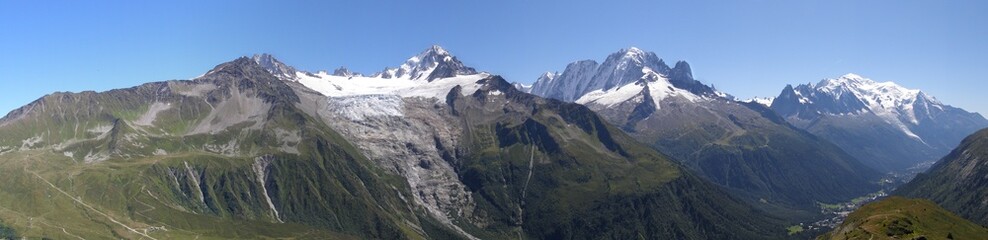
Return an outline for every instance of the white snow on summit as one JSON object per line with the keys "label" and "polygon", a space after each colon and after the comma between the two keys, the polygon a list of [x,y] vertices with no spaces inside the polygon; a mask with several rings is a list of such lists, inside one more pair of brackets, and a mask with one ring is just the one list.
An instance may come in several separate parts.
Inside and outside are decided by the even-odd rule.
{"label": "white snow on summit", "polygon": [[757,103],[767,107],[770,107],[775,98],[776,97],[755,97],[750,99],[744,100],[744,102],[755,103]]}
{"label": "white snow on summit", "polygon": [[450,90],[458,85],[463,87],[463,94],[471,94],[479,88],[477,81],[490,76],[486,73],[483,73],[436,79],[432,81],[421,79],[396,78],[390,79],[378,77],[348,77],[334,76],[325,72],[320,72],[315,74],[309,74],[299,73],[299,82],[307,87],[330,97],[339,97],[369,95],[392,95],[404,97],[419,97],[443,99]]}
{"label": "white snow on summit", "polygon": [[472,68],[466,67],[447,51],[438,45],[434,45],[417,55],[412,57],[407,60],[397,68],[387,68],[382,72],[372,75],[373,77],[389,79],[431,80],[436,78],[449,77],[456,75],[468,75],[478,73]]}
{"label": "white snow on summit", "polygon": [[[314,73],[296,70],[284,64],[267,54],[255,56],[255,61],[270,72],[284,81],[297,82],[328,97],[338,100],[347,97],[358,97],[357,99],[344,101],[354,105],[367,105],[357,100],[383,103],[382,108],[394,107],[393,100],[390,96],[401,97],[418,97],[444,99],[451,89],[457,86],[461,86],[463,95],[471,94],[479,88],[478,81],[491,75],[487,73],[478,73],[472,68],[465,66],[447,51],[440,46],[434,45],[419,54],[408,59],[399,68],[388,68],[384,71],[370,76],[365,76],[358,73],[354,73],[342,67],[336,70],[331,74],[325,71]],[[371,109],[389,115],[395,115],[394,111],[386,109]]]}
{"label": "white snow on summit", "polygon": [[918,125],[916,113],[913,109],[914,104],[920,98],[929,103],[936,108],[942,108],[941,103],[937,100],[924,94],[919,90],[906,88],[891,82],[879,82],[850,73],[837,78],[825,79],[815,85],[814,89],[820,92],[825,93],[839,99],[845,96],[853,96],[859,99],[867,106],[867,110],[882,118],[887,122],[896,126],[912,138],[920,139],[905,124]]}
{"label": "white snow on summit", "polygon": [[657,109],[661,108],[661,101],[669,97],[681,97],[690,101],[696,101],[704,98],[685,90],[676,88],[670,83],[668,78],[657,73],[648,68],[644,68],[642,71],[644,75],[641,80],[618,87],[609,89],[600,89],[589,92],[578,99],[574,102],[581,104],[587,104],[591,103],[603,105],[609,107],[631,100],[638,102],[643,101],[641,92],[647,87],[654,105]]}
{"label": "white snow on summit", "polygon": [[513,87],[514,87],[518,90],[523,92],[530,93],[532,89],[532,85],[515,82],[516,83],[512,83]]}
{"label": "white snow on summit", "polygon": [[917,98],[920,92],[919,90],[909,89],[898,85],[893,82],[878,82],[850,73],[835,79],[825,79],[818,83],[815,88],[819,91],[826,92],[838,97],[844,94],[853,94],[863,101],[874,111],[881,109],[891,109],[900,108],[906,105],[911,105]]}
{"label": "white snow on summit", "polygon": [[369,76],[351,72],[345,68],[339,68],[331,74],[325,71],[314,73],[296,70],[278,61],[267,54],[255,56],[254,60],[268,71],[283,81],[296,82],[327,97],[332,110],[341,116],[357,121],[376,116],[403,116],[403,98],[431,98],[439,101],[444,100],[449,91],[458,86],[462,87],[461,94],[466,95],[473,94],[480,86],[479,80],[489,77],[488,73],[478,73],[472,68],[465,66],[440,46],[432,46],[416,56],[410,58],[397,68],[388,68],[382,72]]}

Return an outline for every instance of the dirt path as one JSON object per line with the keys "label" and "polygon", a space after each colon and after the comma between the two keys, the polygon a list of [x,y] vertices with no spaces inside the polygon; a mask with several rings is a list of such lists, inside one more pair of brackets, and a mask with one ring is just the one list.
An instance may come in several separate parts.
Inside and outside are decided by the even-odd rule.
{"label": "dirt path", "polygon": [[96,213],[105,217],[114,223],[121,226],[129,231],[150,239],[157,240],[157,239],[150,236],[129,226],[118,221],[107,214],[100,211],[88,204],[81,200],[81,198],[73,197],[72,195],[58,187],[37,173],[32,171],[28,171],[25,169],[27,173],[28,172],[32,174],[43,181],[51,187],[62,194],[83,206]]}

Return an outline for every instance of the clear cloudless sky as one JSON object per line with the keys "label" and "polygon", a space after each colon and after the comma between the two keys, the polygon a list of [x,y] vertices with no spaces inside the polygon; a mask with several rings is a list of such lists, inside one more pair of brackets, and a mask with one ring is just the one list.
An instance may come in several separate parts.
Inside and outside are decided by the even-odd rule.
{"label": "clear cloudless sky", "polygon": [[755,0],[723,1],[513,1],[162,1],[26,1],[0,0],[0,112],[5,113],[54,91],[105,90],[135,86],[147,82],[196,77],[222,62],[257,53],[271,53],[284,62],[306,71],[331,70],[343,65],[361,73],[372,73],[389,66],[395,66],[433,44],[440,44],[470,66],[504,76],[510,81],[531,82],[543,71],[561,71],[568,62],[586,59],[603,60],[607,54],[632,46],[655,52],[669,63],[681,59],[690,62],[697,79],[741,98],[777,95],[786,84],[807,83],[852,72],[880,81],[894,81],[909,88],[920,88],[945,103],[988,114],[988,79],[985,74],[988,64],[988,1],[785,1]]}

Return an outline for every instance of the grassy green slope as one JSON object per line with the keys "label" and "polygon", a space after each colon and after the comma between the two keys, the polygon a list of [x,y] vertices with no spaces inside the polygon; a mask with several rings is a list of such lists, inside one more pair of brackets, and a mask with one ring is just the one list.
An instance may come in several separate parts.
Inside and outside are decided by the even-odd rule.
{"label": "grassy green slope", "polygon": [[899,197],[891,197],[880,201],[867,204],[850,214],[840,227],[818,238],[839,240],[848,239],[983,239],[988,238],[988,228],[978,225],[959,217],[928,200],[910,199]]}
{"label": "grassy green slope", "polygon": [[[410,239],[454,235],[403,199],[410,194],[404,180],[381,171],[331,129],[295,108],[292,90],[247,59],[220,65],[200,80],[148,84],[138,87],[101,93],[61,94],[47,96],[0,121],[1,145],[19,147],[0,154],[0,171],[5,174],[0,189],[0,219],[25,236],[63,239],[148,238],[166,239],[217,238],[303,238],[324,239],[351,238]],[[159,112],[151,126],[142,126],[139,119],[158,102],[173,106]],[[214,116],[215,109],[223,110],[227,119],[251,111],[259,113],[230,124]],[[82,156],[106,153],[105,158],[93,162]],[[194,126],[219,126],[196,134]],[[199,94],[187,94],[187,89],[205,89]],[[95,133],[87,129],[106,129]]]}

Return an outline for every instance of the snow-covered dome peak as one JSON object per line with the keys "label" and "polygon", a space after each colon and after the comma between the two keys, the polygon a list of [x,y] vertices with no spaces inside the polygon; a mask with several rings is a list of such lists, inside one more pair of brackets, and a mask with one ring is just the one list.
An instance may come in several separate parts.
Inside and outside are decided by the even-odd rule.
{"label": "snow-covered dome peak", "polygon": [[636,47],[631,47],[623,49],[612,55],[616,55],[620,56],[620,59],[624,61],[633,61],[638,63],[642,63],[646,61],[651,60],[649,57],[657,58],[654,53],[644,51]]}
{"label": "snow-covered dome peak", "polygon": [[872,85],[877,83],[872,80],[853,73],[849,73],[836,78],[830,78],[821,80],[817,85],[816,88],[825,89],[835,89],[843,87],[859,87],[863,85]]}
{"label": "snow-covered dome peak", "polygon": [[625,54],[643,54],[644,52],[644,51],[636,47],[633,46],[626,49],[622,49],[623,52],[625,52]]}
{"label": "snow-covered dome peak", "polygon": [[848,73],[841,76],[840,77],[840,78],[847,79],[856,79],[860,80],[865,79],[865,78],[857,74],[853,73]]}

